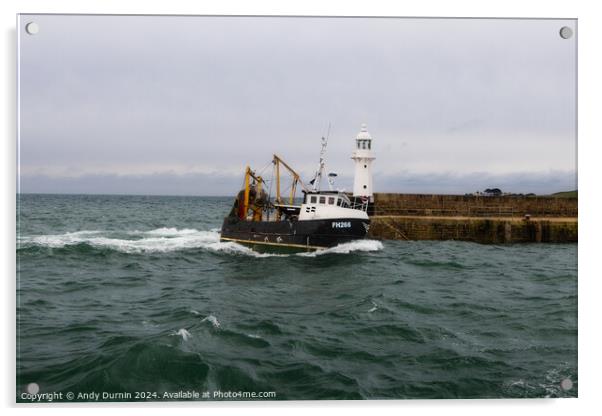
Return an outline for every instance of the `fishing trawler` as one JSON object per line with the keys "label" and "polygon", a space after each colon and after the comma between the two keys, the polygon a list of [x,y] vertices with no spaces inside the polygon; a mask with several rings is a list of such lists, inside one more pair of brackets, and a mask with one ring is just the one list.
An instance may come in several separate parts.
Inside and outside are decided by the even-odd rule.
{"label": "fishing trawler", "polygon": [[[314,177],[310,182],[311,188],[304,184],[299,174],[277,155],[273,155],[272,165],[273,169],[272,179],[268,181],[247,166],[245,171],[243,188],[238,194],[229,215],[224,219],[221,231],[221,241],[232,241],[243,244],[255,249],[280,248],[307,251],[319,250],[366,237],[370,224],[368,213],[369,198],[351,198],[342,190],[333,190],[335,172],[328,173],[329,191],[320,190],[322,179],[325,173],[325,156],[327,139],[323,137],[319,166]],[[290,177],[290,186],[282,190],[281,172]],[[275,197],[270,196],[271,186],[275,186]],[[295,193],[300,186],[302,195],[299,199]]]}

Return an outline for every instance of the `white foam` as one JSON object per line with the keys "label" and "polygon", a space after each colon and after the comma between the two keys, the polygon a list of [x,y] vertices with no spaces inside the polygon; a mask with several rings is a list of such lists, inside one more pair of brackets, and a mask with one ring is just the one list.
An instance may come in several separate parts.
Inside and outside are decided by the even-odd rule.
{"label": "white foam", "polygon": [[234,254],[240,254],[259,258],[272,257],[287,257],[287,254],[265,253],[260,253],[240,244],[233,242],[218,242],[212,245],[205,247],[210,250]]}
{"label": "white foam", "polygon": [[187,330],[183,328],[182,328],[173,334],[171,335],[180,336],[181,336],[183,340],[183,341],[187,341],[188,339],[192,337],[191,333]]}
{"label": "white foam", "polygon": [[220,233],[213,231],[201,231],[193,229],[160,228],[152,231],[130,231],[125,233],[134,238],[128,239],[112,237],[116,232],[88,231],[80,231],[54,235],[25,236],[19,239],[20,245],[34,245],[52,248],[58,248],[85,243],[97,248],[108,248],[127,253],[156,252],[169,252],[186,249],[200,248],[218,252],[226,252],[253,255],[260,255],[247,248],[231,242],[220,242]]}
{"label": "white foam", "polygon": [[153,230],[147,231],[135,231],[131,233],[137,233],[141,234],[154,236],[173,237],[181,236],[186,235],[190,235],[198,233],[199,231],[195,229],[185,229],[169,228],[164,227]]}
{"label": "white foam", "polygon": [[201,322],[207,321],[211,323],[212,324],[214,328],[220,328],[221,325],[220,324],[216,317],[213,315],[209,315],[201,320]]}
{"label": "white foam", "polygon": [[373,301],[371,301],[373,305],[373,306],[369,311],[368,309],[368,313],[371,313],[377,310],[378,309],[378,305]]}
{"label": "white foam", "polygon": [[95,232],[83,231],[72,233],[68,233],[57,235],[47,235],[21,238],[21,242],[27,244],[32,244],[54,248],[58,248],[70,245],[85,243],[98,248],[109,248],[128,253],[151,252],[167,252],[185,249],[209,247],[214,246],[218,250],[219,238],[219,234],[207,231],[187,230],[183,233],[172,233],[173,237],[161,236],[156,236],[134,239],[129,239],[115,238],[108,236],[99,236],[100,232]]}
{"label": "white foam", "polygon": [[[90,230],[85,230],[53,235],[24,236],[19,238],[20,246],[34,245],[52,248],[58,248],[85,243],[96,248],[107,248],[126,253],[161,252],[170,252],[197,248],[217,252],[250,256],[259,258],[274,257],[287,257],[291,254],[267,253],[259,253],[245,246],[232,242],[221,242],[219,230],[204,231],[186,228],[182,229],[162,227],[157,229],[146,231],[133,230],[123,232]],[[342,254],[358,251],[376,251],[382,249],[382,243],[375,240],[359,240],[313,252],[297,253],[297,255],[309,257],[333,253]],[[124,234],[132,238],[118,238]]]}
{"label": "white foam", "polygon": [[380,241],[374,240],[357,240],[346,243],[343,243],[333,247],[325,249],[318,250],[313,252],[302,253],[298,253],[299,256],[313,257],[321,255],[330,254],[347,254],[358,251],[363,252],[367,252],[378,251],[383,249],[383,245]]}
{"label": "white foam", "polygon": [[55,235],[23,236],[18,239],[20,244],[28,245],[32,244],[35,245],[46,246],[52,248],[58,248],[67,245],[78,244],[95,236],[101,233],[101,231],[93,230],[80,230],[82,231],[68,232],[63,234]]}

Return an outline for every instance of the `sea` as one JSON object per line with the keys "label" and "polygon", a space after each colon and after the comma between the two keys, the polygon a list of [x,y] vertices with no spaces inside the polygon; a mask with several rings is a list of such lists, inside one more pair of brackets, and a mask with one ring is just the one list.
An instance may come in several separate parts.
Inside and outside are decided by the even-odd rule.
{"label": "sea", "polygon": [[577,342],[577,244],[535,244],[487,245],[456,241],[417,241],[363,240],[312,253],[259,253],[235,243],[218,241],[221,222],[231,207],[232,198],[210,197],[21,194],[17,196],[17,322],[16,381],[17,401],[311,400],[501,398],[578,397]]}

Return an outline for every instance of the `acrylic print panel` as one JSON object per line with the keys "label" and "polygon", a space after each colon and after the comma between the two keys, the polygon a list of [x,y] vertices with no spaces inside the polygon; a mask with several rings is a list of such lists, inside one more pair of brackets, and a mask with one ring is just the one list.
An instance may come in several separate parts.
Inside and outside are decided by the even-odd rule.
{"label": "acrylic print panel", "polygon": [[18,21],[18,186],[16,400],[20,402],[222,400],[386,399],[576,397],[578,393],[577,344],[576,19],[486,19],[53,15],[20,15]]}

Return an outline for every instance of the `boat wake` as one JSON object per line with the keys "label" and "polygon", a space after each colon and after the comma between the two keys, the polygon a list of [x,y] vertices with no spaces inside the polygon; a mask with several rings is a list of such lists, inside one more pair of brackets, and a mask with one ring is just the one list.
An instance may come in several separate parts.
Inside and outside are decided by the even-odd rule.
{"label": "boat wake", "polygon": [[187,229],[163,228],[146,231],[135,230],[118,232],[112,231],[87,230],[51,235],[22,236],[18,238],[18,249],[26,249],[32,247],[42,247],[55,249],[85,245],[98,249],[107,249],[125,253],[164,253],[184,250],[201,249],[216,252],[245,255],[255,257],[287,257],[293,255],[309,257],[314,257],[327,254],[346,254],[358,251],[377,251],[383,248],[382,243],[374,240],[360,240],[346,243],[330,248],[313,252],[291,254],[259,253],[234,242],[221,242],[219,230],[204,231],[193,229]]}
{"label": "boat wake", "polygon": [[379,251],[383,249],[383,245],[380,241],[363,239],[365,240],[358,240],[346,243],[343,243],[333,247],[312,252],[299,253],[296,255],[307,257],[314,257],[329,254],[348,254],[354,252],[366,252]]}
{"label": "boat wake", "polygon": [[34,246],[53,248],[61,248],[83,244],[100,249],[110,249],[125,253],[161,253],[201,248],[216,251],[236,252],[242,250],[232,244],[219,241],[219,231],[201,231],[193,229],[159,228],[148,231],[140,231],[136,230],[123,232],[93,231],[88,230],[51,235],[26,236],[19,238],[19,249]]}

